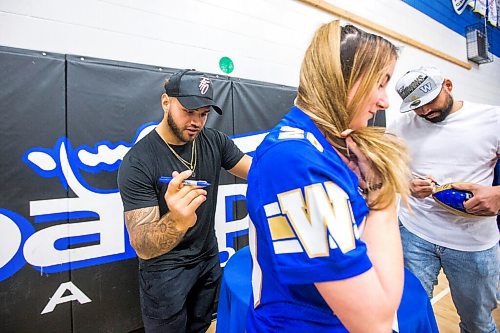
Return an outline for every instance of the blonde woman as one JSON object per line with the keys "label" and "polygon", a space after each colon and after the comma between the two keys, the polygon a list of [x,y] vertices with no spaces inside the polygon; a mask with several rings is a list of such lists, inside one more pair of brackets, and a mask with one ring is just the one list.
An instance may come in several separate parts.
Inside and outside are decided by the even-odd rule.
{"label": "blonde woman", "polygon": [[246,332],[391,332],[394,316],[401,299],[404,279],[403,259],[396,212],[396,192],[405,200],[409,191],[406,149],[395,138],[384,135],[383,129],[366,126],[377,110],[388,108],[386,88],[392,75],[397,57],[397,50],[391,43],[379,36],[367,33],[351,25],[341,27],[338,20],[319,27],[306,53],[302,65],[296,105],[269,134],[258,148],[248,178],[247,204],[251,220],[251,248],[253,260],[252,286],[253,296]]}

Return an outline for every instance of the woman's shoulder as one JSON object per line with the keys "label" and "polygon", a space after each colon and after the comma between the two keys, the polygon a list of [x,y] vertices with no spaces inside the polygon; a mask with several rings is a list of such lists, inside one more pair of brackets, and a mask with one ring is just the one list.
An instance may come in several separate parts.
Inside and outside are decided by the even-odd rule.
{"label": "woman's shoulder", "polygon": [[317,138],[311,133],[303,130],[304,129],[288,126],[281,126],[283,127],[278,127],[269,132],[257,149],[256,154],[257,157],[263,157],[270,154],[273,155],[278,155],[283,158],[296,159],[301,159],[306,156],[310,158],[317,153],[322,153],[325,149],[319,142]]}

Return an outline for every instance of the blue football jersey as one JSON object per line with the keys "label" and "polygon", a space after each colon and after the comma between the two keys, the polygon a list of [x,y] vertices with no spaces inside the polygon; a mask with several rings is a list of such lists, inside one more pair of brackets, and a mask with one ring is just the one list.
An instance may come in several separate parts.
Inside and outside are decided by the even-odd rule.
{"label": "blue football jersey", "polygon": [[248,177],[247,206],[250,217],[250,245],[253,263],[252,280],[253,296],[247,321],[247,332],[348,332],[315,288],[314,283],[344,279],[358,275],[370,269],[372,265],[367,255],[366,246],[360,239],[359,227],[368,213],[366,202],[358,190],[358,180],[355,174],[349,169],[309,117],[295,106],[266,137],[256,151]]}

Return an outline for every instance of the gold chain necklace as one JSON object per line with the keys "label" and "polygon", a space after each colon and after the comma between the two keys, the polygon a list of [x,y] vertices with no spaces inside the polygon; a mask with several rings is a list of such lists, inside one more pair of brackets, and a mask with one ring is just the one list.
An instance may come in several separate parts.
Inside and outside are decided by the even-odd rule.
{"label": "gold chain necklace", "polygon": [[191,160],[190,162],[181,157],[169,144],[169,143],[165,141],[167,145],[170,150],[179,161],[186,167],[192,171],[192,177],[195,177],[196,175],[195,171],[197,163],[197,152],[195,140],[193,140],[191,151]]}

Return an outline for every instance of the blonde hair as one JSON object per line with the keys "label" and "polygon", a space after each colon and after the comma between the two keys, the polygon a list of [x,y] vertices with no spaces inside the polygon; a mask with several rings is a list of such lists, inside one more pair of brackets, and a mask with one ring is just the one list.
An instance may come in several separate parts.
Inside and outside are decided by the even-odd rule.
{"label": "blonde hair", "polygon": [[[296,105],[312,118],[315,123],[336,148],[343,148],[338,142],[342,132],[348,128],[351,121],[372,91],[377,88],[388,69],[397,58],[397,48],[383,37],[368,33],[351,25],[341,27],[339,21],[333,21],[320,27],[316,32],[310,45],[305,54],[300,73],[300,80]],[[369,204],[372,209],[384,209],[395,199],[395,194],[399,193],[405,204],[409,193],[409,159],[406,147],[399,138],[386,134],[383,127],[366,127],[354,131],[349,135],[372,164],[373,168],[381,175],[382,185],[378,196]],[[359,80],[359,86],[349,102],[348,94]],[[370,191],[374,184],[367,184]]]}

